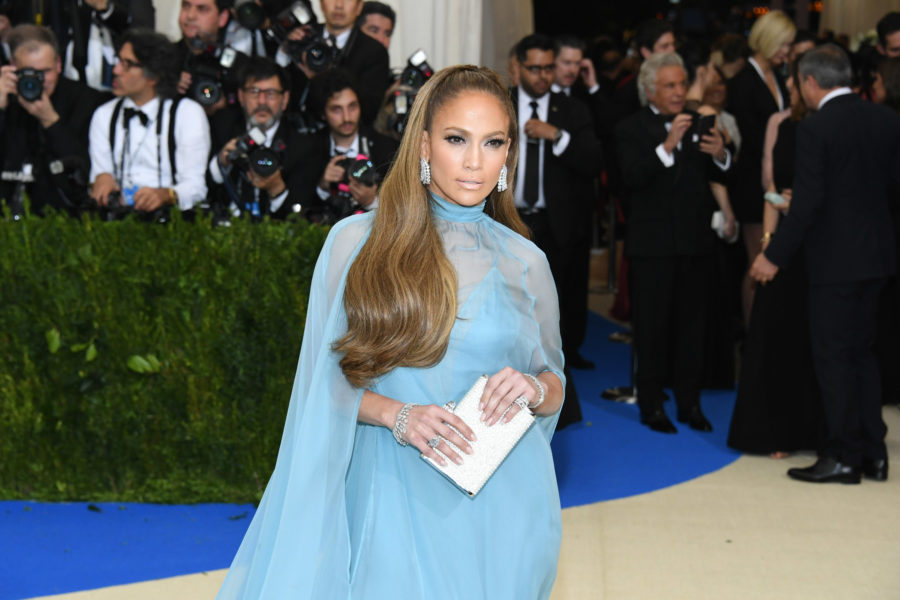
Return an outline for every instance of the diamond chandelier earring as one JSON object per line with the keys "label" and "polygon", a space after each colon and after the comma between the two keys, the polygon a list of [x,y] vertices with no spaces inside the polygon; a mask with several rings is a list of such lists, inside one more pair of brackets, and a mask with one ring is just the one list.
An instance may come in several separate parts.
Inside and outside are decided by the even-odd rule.
{"label": "diamond chandelier earring", "polygon": [[508,170],[506,165],[504,164],[501,169],[497,186],[497,191],[502,192],[508,189],[508,185],[507,178]]}
{"label": "diamond chandelier earring", "polygon": [[431,182],[431,172],[430,165],[424,158],[420,158],[420,180],[422,184],[428,186]]}

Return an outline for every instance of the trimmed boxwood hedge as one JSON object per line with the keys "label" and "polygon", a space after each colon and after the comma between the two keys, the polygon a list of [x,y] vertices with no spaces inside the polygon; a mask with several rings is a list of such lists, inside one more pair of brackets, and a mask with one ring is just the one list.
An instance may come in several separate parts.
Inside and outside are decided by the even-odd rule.
{"label": "trimmed boxwood hedge", "polygon": [[0,498],[11,499],[182,502],[259,500],[274,464],[298,357],[311,274],[327,230],[304,222],[252,224],[238,219],[229,227],[213,228],[207,219],[190,224],[177,217],[167,225],[153,225],[130,220],[109,223],[85,217],[80,221],[57,215],[12,221],[7,214],[0,226]]}

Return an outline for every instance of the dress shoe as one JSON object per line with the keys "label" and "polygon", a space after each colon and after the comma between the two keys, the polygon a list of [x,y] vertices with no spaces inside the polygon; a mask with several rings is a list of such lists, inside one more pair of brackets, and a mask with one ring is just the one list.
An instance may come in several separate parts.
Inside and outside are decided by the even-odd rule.
{"label": "dress shoe", "polygon": [[844,464],[831,457],[821,457],[812,466],[804,468],[792,468],[787,471],[788,476],[798,480],[817,483],[837,482],[851,484],[858,484],[861,480],[861,469]]}
{"label": "dress shoe", "polygon": [[863,459],[861,470],[863,475],[867,478],[878,481],[886,481],[888,476],[888,461],[886,457],[882,459]]}
{"label": "dress shoe", "polygon": [[679,412],[677,416],[677,420],[682,423],[687,423],[691,429],[703,432],[710,432],[713,430],[712,426],[703,414],[699,406],[695,406],[685,413]]}
{"label": "dress shoe", "polygon": [[572,368],[584,370],[593,370],[595,367],[595,363],[587,359],[578,353],[574,353],[570,356],[566,356],[566,365]]}
{"label": "dress shoe", "polygon": [[654,411],[641,415],[641,423],[648,426],[651,430],[663,433],[677,433],[677,429],[672,423],[662,409],[656,409]]}

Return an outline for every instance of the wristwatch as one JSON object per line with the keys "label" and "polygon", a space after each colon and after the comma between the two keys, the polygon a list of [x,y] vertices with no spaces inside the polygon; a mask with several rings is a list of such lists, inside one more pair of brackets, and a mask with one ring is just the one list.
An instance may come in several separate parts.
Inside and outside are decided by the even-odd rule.
{"label": "wristwatch", "polygon": [[178,195],[174,188],[169,188],[169,195],[168,200],[170,205],[177,205],[178,201]]}

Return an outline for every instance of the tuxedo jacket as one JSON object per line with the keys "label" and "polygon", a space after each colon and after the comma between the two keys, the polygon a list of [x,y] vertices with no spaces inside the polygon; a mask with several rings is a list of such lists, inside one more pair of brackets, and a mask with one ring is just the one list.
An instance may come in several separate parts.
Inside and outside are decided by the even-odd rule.
{"label": "tuxedo jacket", "polygon": [[836,97],[799,124],[797,135],[797,159],[791,206],[765,252],[768,259],[780,267],[786,266],[794,252],[803,245],[811,284],[848,283],[889,276],[895,272],[896,264],[894,234],[890,212],[890,185],[900,174],[900,116],[883,106],[865,102],[853,93]]}
{"label": "tuxedo jacket", "polygon": [[674,165],[666,168],[655,150],[668,136],[664,117],[655,114],[648,106],[617,124],[616,136],[620,168],[627,194],[627,222],[626,253],[630,256],[643,257],[699,256],[711,253],[714,249],[715,235],[711,228],[711,218],[716,206],[709,187],[709,181],[721,181],[726,175],[713,161],[711,156],[700,151],[696,144],[691,144],[686,133],[680,149],[674,152]]}
{"label": "tuxedo jacket", "polygon": [[[317,194],[316,189],[328,163],[331,159],[331,149],[330,134],[328,130],[324,130],[317,133],[303,136],[301,141],[302,153],[305,158],[304,162],[300,166],[296,189],[291,192],[296,193],[302,206],[309,207],[320,205],[322,201]],[[398,145],[396,141],[391,138],[375,132],[372,128],[361,125],[359,131],[361,153],[364,145],[368,147],[370,159],[378,172],[381,179],[386,175],[393,162]],[[364,137],[365,144],[361,143]]]}
{"label": "tuxedo jacket", "polygon": [[[312,158],[304,154],[307,149],[302,136],[282,117],[274,137],[273,146],[283,146],[279,153],[282,163],[282,176],[289,191],[288,196],[277,211],[271,213],[272,218],[283,219],[292,212],[292,205],[301,203],[302,175],[302,167]],[[217,155],[226,143],[236,137],[241,137],[247,133],[246,124],[243,112],[238,105],[217,111],[210,119],[212,150]],[[223,206],[228,206],[231,201],[224,184],[217,184],[207,175],[207,181],[211,200]],[[239,190],[238,183],[240,176],[238,169],[232,169],[228,177],[235,191]],[[265,193],[260,189],[260,198],[265,198]],[[245,186],[251,185],[245,180],[240,185]]]}
{"label": "tuxedo jacket", "polygon": [[[593,208],[593,179],[600,175],[602,155],[601,146],[595,135],[593,123],[587,107],[581,102],[568,97],[563,94],[550,92],[548,123],[569,133],[571,139],[564,152],[559,156],[554,155],[550,141],[544,141],[543,190],[548,218],[553,235],[561,246],[567,246],[589,233],[590,215]],[[518,113],[518,88],[512,88],[511,93],[513,103]]]}

